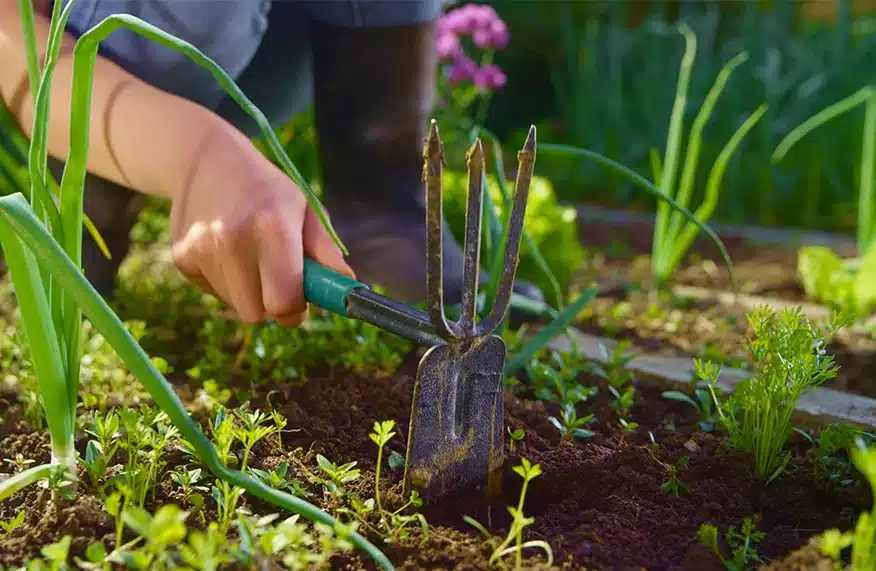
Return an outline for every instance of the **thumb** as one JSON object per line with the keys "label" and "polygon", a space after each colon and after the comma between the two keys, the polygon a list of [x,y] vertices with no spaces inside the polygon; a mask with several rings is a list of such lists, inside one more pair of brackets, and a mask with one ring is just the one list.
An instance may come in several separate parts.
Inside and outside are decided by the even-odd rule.
{"label": "thumb", "polygon": [[317,262],[339,273],[355,279],[355,274],[346,262],[342,253],[327,230],[323,226],[317,214],[312,207],[308,206],[303,227],[303,246],[305,254]]}

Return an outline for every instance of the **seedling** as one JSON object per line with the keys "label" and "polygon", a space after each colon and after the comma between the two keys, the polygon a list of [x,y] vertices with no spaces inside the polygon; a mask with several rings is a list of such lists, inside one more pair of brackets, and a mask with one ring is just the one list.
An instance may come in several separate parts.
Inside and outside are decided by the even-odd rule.
{"label": "seedling", "polygon": [[711,432],[715,430],[717,420],[716,415],[717,412],[714,405],[712,397],[708,389],[703,387],[694,388],[694,397],[680,391],[666,391],[662,393],[663,398],[683,402],[693,407],[697,412],[700,418],[698,424],[704,432]]}
{"label": "seedling", "polygon": [[725,540],[731,551],[731,555],[726,557],[720,547],[718,540],[718,528],[711,524],[702,524],[698,530],[698,538],[701,543],[712,551],[722,562],[729,571],[745,571],[750,568],[750,563],[761,562],[754,545],[761,541],[766,535],[762,532],[755,531],[756,525],[752,518],[744,518],[740,531],[737,532],[735,526],[731,526],[726,533]]}
{"label": "seedling", "polygon": [[732,396],[723,403],[719,402],[716,393],[720,367],[695,358],[694,363],[697,376],[707,384],[721,422],[729,434],[733,445],[754,454],[755,470],[769,483],[782,473],[790,457],[783,449],[792,428],[791,417],[801,396],[837,374],[837,370],[832,357],[826,354],[825,346],[842,322],[834,320],[827,324],[823,330],[815,327],[806,319],[800,308],[790,308],[778,313],[766,306],[762,306],[747,315],[755,336],[746,343],[754,364],[754,375],[738,385]]}
{"label": "seedling", "polygon": [[551,424],[555,426],[560,433],[563,441],[569,441],[575,438],[581,439],[593,437],[596,433],[581,427],[591,422],[594,417],[593,413],[580,418],[578,418],[576,408],[572,403],[566,402],[561,404],[560,420],[552,416],[548,418]]}
{"label": "seedling", "polygon": [[677,497],[688,494],[690,491],[688,486],[679,480],[678,475],[680,472],[688,468],[689,461],[689,457],[681,457],[674,465],[670,464],[665,466],[667,478],[661,485],[661,490],[666,493]]}
{"label": "seedling", "polygon": [[509,453],[513,453],[515,444],[515,442],[521,442],[525,436],[525,431],[521,428],[513,430],[509,425],[506,429],[509,435]]}
{"label": "seedling", "polygon": [[373,430],[369,437],[378,447],[378,451],[377,462],[375,472],[375,499],[378,511],[380,515],[382,523],[386,524],[381,503],[380,492],[380,475],[381,471],[384,447],[395,434],[392,430],[395,426],[395,421],[391,420],[387,420],[382,422],[375,422]]}
{"label": "seedling", "polygon": [[[524,542],[522,538],[522,532],[528,526],[534,523],[535,519],[525,517],[523,513],[523,506],[529,482],[542,473],[540,464],[532,464],[527,458],[521,458],[521,464],[513,468],[514,472],[523,478],[523,484],[517,507],[509,506],[507,508],[513,519],[507,536],[493,551],[489,560],[490,565],[498,564],[503,568],[507,568],[502,559],[511,553],[515,553],[515,570],[522,570],[522,558],[523,550],[529,548],[541,548],[547,556],[547,567],[551,566],[553,562],[553,554],[550,546],[545,540],[535,540]],[[464,516],[464,520],[477,529],[489,539],[491,536],[488,530],[481,524],[469,516]]]}
{"label": "seedling", "polygon": [[[820,539],[820,547],[822,552],[835,560],[839,564],[846,549],[851,548],[850,570],[869,570],[876,569],[876,512],[871,508],[870,512],[861,512],[854,531],[842,532],[837,529],[831,529],[824,532]],[[855,466],[865,477],[874,495],[874,505],[876,505],[876,448],[866,446],[862,439],[858,439],[855,446],[851,447],[849,453]]]}
{"label": "seedling", "polygon": [[24,524],[27,511],[23,509],[17,512],[16,516],[6,521],[0,520],[0,539],[1,539],[12,533],[17,528]]}

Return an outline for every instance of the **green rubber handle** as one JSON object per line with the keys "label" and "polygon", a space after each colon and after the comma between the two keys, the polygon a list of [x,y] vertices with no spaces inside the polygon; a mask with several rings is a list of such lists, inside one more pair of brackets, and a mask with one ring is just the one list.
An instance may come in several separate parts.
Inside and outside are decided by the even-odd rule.
{"label": "green rubber handle", "polygon": [[347,296],[351,291],[361,288],[367,288],[367,285],[328,268],[305,256],[304,261],[304,293],[306,301],[335,314],[345,317],[349,317],[347,310]]}

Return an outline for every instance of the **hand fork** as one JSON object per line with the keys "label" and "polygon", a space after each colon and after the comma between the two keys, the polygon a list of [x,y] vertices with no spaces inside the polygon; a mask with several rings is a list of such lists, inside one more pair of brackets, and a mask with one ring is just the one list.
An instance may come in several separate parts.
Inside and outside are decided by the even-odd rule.
{"label": "hand fork", "polygon": [[374,293],[364,284],[340,275],[310,260],[305,260],[305,298],[316,305],[343,316],[362,320],[430,347],[420,361],[414,391],[408,439],[404,485],[406,494],[415,489],[428,501],[437,499],[457,489],[484,486],[486,494],[496,494],[501,487],[501,471],[504,461],[504,371],[506,348],[503,339],[493,333],[507,316],[517,267],[527,200],[535,162],[535,127],[531,127],[523,148],[518,154],[519,164],[514,196],[505,237],[505,249],[496,298],[488,316],[476,323],[484,184],[484,152],[479,138],[467,152],[468,186],[464,250],[463,288],[459,321],[449,321],[444,309],[442,252],[443,246],[442,170],[445,162],[437,124],[433,119],[424,151],[424,179],[426,190],[427,258],[427,313]]}

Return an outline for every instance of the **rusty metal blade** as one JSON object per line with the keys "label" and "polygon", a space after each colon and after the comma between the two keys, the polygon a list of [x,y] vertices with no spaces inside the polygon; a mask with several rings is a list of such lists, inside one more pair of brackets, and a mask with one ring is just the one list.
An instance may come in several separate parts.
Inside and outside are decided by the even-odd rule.
{"label": "rusty metal blade", "polygon": [[408,442],[404,483],[406,493],[416,489],[427,502],[438,499],[455,490],[486,484],[486,494],[495,494],[501,489],[501,470],[504,460],[503,425],[505,343],[500,337],[491,335],[477,341],[466,350],[446,344],[434,346],[427,351],[419,365],[415,387]]}

